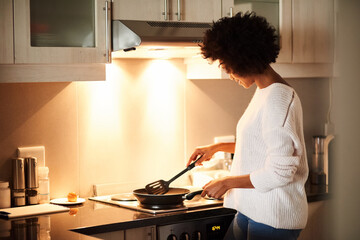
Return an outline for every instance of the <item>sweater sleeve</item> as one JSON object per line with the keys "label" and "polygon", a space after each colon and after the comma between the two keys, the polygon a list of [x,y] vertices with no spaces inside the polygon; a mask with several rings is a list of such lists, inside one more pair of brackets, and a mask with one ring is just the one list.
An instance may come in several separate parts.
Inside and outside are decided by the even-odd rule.
{"label": "sweater sleeve", "polygon": [[281,93],[269,100],[263,115],[262,133],[266,148],[266,157],[264,166],[250,174],[250,179],[255,189],[261,192],[266,192],[279,187],[284,186],[292,182],[295,174],[300,163],[300,158],[301,150],[296,148],[300,145],[300,141],[296,133],[296,126],[293,118],[297,116],[292,105],[293,101],[293,93],[289,92]]}
{"label": "sweater sleeve", "polygon": [[266,132],[264,137],[267,147],[267,155],[264,167],[261,168],[255,171],[250,174],[250,179],[254,187],[258,190],[262,192],[266,192],[279,187],[286,185],[292,181],[299,165],[300,160],[300,156],[295,155],[297,152],[294,147],[294,137],[292,133],[288,130],[283,127],[279,127],[270,130]]}

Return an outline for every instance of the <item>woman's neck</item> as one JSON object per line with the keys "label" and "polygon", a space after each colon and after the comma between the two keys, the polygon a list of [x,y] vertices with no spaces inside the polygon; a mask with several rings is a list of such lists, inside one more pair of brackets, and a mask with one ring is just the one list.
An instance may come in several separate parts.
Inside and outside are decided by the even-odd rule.
{"label": "woman's neck", "polygon": [[271,66],[268,66],[264,72],[265,73],[255,76],[254,81],[255,83],[260,89],[265,88],[269,86],[274,83],[281,83],[290,86],[279,74],[275,72]]}

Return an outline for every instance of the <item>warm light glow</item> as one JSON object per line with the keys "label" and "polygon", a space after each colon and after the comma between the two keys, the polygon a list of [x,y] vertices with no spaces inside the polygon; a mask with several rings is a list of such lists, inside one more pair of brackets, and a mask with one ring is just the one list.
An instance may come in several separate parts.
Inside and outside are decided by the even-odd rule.
{"label": "warm light glow", "polygon": [[182,109],[178,109],[179,91],[181,92],[179,81],[183,81],[177,77],[181,75],[178,69],[172,65],[170,61],[162,60],[153,60],[144,73],[144,78],[146,78],[147,97],[146,102],[147,108],[147,118],[152,129],[158,132],[165,132],[175,128],[178,122],[183,119],[178,119],[178,112]]}
{"label": "warm light glow", "polygon": [[156,60],[123,59],[114,61],[106,69],[106,81],[96,82],[78,82],[79,108],[79,122],[80,148],[79,153],[85,168],[91,167],[90,175],[83,169],[81,179],[92,184],[96,182],[108,182],[129,181],[138,186],[143,185],[162,173],[165,179],[173,172],[163,173],[163,168],[170,169],[176,165],[180,170],[183,166],[184,142],[184,107],[185,68],[182,60]]}
{"label": "warm light glow", "polygon": [[120,82],[114,81],[114,75],[119,73],[120,69],[115,69],[115,65],[110,64],[106,66],[106,81],[86,83],[87,96],[89,97],[89,123],[94,134],[97,136],[113,131],[118,131],[121,121],[121,114],[119,100]]}
{"label": "warm light glow", "polygon": [[[183,96],[184,78],[183,72],[179,69],[170,61],[166,60],[157,59],[155,60],[149,60],[147,65],[141,69],[141,73],[136,73],[137,68],[129,69],[120,67],[115,64],[107,65],[107,80],[102,82],[93,82],[84,84],[89,100],[89,128],[92,131],[85,133],[100,138],[109,138],[108,134],[128,134],[128,131],[139,132],[145,136],[162,138],[169,135],[173,136],[177,134],[177,130],[183,120],[181,116],[184,100]],[[136,128],[138,130],[129,130]]]}
{"label": "warm light glow", "polygon": [[113,59],[120,58],[136,58],[157,59],[167,59],[182,58],[186,58],[201,54],[200,53],[200,48],[198,47],[189,47],[191,46],[184,47],[168,46],[164,46],[158,45],[160,46],[142,46],[138,47],[135,51],[131,51],[127,52],[122,51],[112,52],[112,57]]}

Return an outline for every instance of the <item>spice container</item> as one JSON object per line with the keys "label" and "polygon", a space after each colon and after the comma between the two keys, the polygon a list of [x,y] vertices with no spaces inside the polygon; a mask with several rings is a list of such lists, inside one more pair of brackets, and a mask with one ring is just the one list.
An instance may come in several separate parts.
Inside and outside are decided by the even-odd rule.
{"label": "spice container", "polygon": [[11,192],[9,186],[9,182],[1,181],[0,182],[0,209],[5,208],[10,208],[11,206]]}

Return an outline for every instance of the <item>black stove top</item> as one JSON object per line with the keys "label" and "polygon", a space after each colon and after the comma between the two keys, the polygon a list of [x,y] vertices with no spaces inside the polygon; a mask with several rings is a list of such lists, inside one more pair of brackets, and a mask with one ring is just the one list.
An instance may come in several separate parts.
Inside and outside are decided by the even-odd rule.
{"label": "black stove top", "polygon": [[183,205],[179,206],[174,206],[173,208],[165,209],[152,209],[140,206],[139,202],[133,199],[117,200],[112,199],[113,195],[109,195],[105,196],[90,197],[89,199],[95,201],[114,205],[134,210],[153,214],[157,214],[171,212],[189,210],[205,208],[213,207],[218,206],[222,206],[223,202],[222,200],[213,199],[207,198],[202,198],[198,196],[191,200],[185,200]]}

